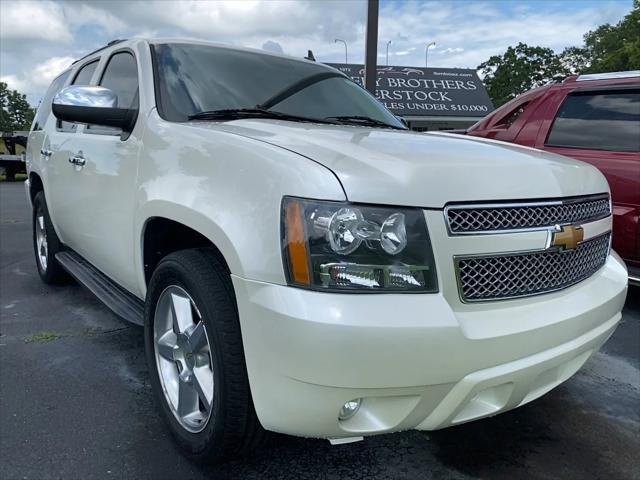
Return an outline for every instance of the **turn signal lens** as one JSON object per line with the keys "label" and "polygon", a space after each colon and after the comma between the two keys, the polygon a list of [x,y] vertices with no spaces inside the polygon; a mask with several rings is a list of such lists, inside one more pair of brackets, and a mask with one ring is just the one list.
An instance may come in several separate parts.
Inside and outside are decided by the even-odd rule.
{"label": "turn signal lens", "polygon": [[292,279],[295,283],[310,285],[310,279],[306,241],[304,231],[304,226],[300,204],[292,202],[286,206],[286,241]]}

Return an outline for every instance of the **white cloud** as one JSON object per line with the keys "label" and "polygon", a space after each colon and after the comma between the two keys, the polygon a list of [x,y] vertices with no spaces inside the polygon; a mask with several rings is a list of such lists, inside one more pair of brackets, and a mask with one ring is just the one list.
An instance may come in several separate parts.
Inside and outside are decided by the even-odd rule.
{"label": "white cloud", "polygon": [[[71,61],[115,38],[148,37],[179,37],[194,38],[259,48],[280,48],[286,53],[301,57],[310,49],[319,61],[344,62],[344,46],[333,41],[340,37],[348,42],[349,62],[363,62],[366,9],[366,0],[243,1],[171,0],[139,1],[101,0],[72,0],[29,2],[0,0],[0,76],[9,79],[35,102],[41,97],[49,80]],[[378,53],[386,55],[385,44],[389,39],[393,42],[389,50],[389,62],[409,66],[425,65],[425,45],[435,40],[438,48],[429,51],[429,63],[435,66],[474,67],[494,55],[519,42],[549,47],[559,51],[568,46],[581,44],[583,33],[605,22],[615,23],[631,9],[631,1],[605,0],[599,4],[582,4],[571,11],[562,1],[523,0],[519,3],[491,1],[413,0],[381,3]]]}
{"label": "white cloud", "polygon": [[582,44],[583,34],[605,22],[617,23],[630,9],[632,2],[603,2],[596,6],[581,6],[573,11],[566,7],[571,3],[551,2],[531,2],[535,8],[523,8],[529,5],[507,2],[401,2],[385,4],[380,13],[380,33],[381,43],[391,38],[397,51],[406,51],[409,46],[419,45],[415,52],[402,58],[409,65],[424,65],[425,46],[434,40],[438,47],[429,52],[430,64],[437,66],[468,67],[473,68],[492,55],[503,53],[507,47],[522,42],[532,45],[546,46],[558,51],[568,46]]}
{"label": "white cloud", "polygon": [[10,74],[1,76],[0,80],[7,83],[9,88],[17,90],[28,95],[32,103],[38,102],[54,78],[64,71],[74,61],[74,57],[53,57],[46,60],[43,63],[37,64],[30,69],[17,74]]}
{"label": "white cloud", "polygon": [[7,84],[9,89],[16,90],[23,92],[27,92],[27,85],[24,81],[20,79],[15,75],[4,75],[0,77],[0,82],[3,82]]}
{"label": "white cloud", "polygon": [[35,2],[19,1],[21,2],[0,2],[0,30],[3,41],[26,41],[41,40],[59,43],[68,43],[72,41],[73,37],[71,32],[66,25],[63,8],[59,5],[49,1]]}
{"label": "white cloud", "polygon": [[[257,1],[253,0],[231,1],[220,0],[216,1],[161,1],[115,2],[98,1],[91,4],[94,8],[109,12],[132,27],[152,29],[152,30],[187,33],[204,39],[233,41],[237,42],[252,37],[299,37],[303,35],[310,37],[320,36],[332,41],[335,32],[347,33],[349,39],[353,38],[359,33],[352,28],[365,20],[363,16],[365,5],[362,1],[325,1],[321,2],[312,0],[298,1]],[[69,6],[78,5],[72,1]]]}
{"label": "white cloud", "polygon": [[441,54],[456,53],[460,53],[464,51],[465,49],[461,47],[457,47],[451,48],[453,47],[447,47],[449,48],[442,49],[438,52],[436,52]]}
{"label": "white cloud", "polygon": [[411,54],[417,49],[414,47],[410,47],[409,49],[396,51],[390,50],[390,55],[397,56],[406,56]]}
{"label": "white cloud", "polygon": [[31,84],[35,87],[48,87],[52,80],[70,66],[75,59],[72,57],[64,56],[66,57],[53,57],[40,64],[36,65],[31,72],[30,79]]}
{"label": "white cloud", "polygon": [[283,53],[284,51],[282,47],[278,42],[274,42],[274,41],[269,40],[263,44],[262,47],[263,50],[278,53]]}
{"label": "white cloud", "polygon": [[75,7],[77,8],[64,8],[65,16],[67,20],[72,27],[77,27],[89,25],[94,25],[103,28],[107,34],[112,35],[117,32],[126,28],[126,22],[122,19],[118,18],[111,13],[102,9],[95,8],[90,5],[82,4]]}

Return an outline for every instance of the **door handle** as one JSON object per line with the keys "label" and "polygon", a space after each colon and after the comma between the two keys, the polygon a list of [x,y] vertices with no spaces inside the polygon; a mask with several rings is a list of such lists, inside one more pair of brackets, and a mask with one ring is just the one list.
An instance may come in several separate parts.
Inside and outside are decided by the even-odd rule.
{"label": "door handle", "polygon": [[86,162],[86,159],[80,154],[76,155],[74,155],[70,156],[68,161],[72,164],[78,166],[84,166]]}
{"label": "door handle", "polygon": [[47,157],[51,157],[53,153],[51,150],[43,149],[41,149],[40,152],[40,154]]}

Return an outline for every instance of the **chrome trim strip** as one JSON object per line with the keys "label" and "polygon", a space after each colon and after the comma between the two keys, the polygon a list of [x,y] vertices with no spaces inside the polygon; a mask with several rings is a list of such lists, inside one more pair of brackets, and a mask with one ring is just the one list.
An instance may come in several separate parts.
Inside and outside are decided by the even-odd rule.
{"label": "chrome trim strip", "polygon": [[586,201],[595,201],[606,198],[609,200],[609,214],[580,220],[579,224],[584,224],[612,216],[612,207],[611,198],[609,194],[604,193],[559,200],[525,202],[503,203],[496,202],[488,203],[481,203],[459,204],[446,205],[443,211],[448,235],[450,236],[473,235],[487,235],[525,232],[544,231],[551,231],[562,226],[574,224],[576,222],[569,222],[544,226],[496,230],[481,230],[461,232],[459,231],[452,231],[450,224],[448,212],[452,210],[482,209],[505,208],[533,207],[542,206],[556,206],[569,205],[573,203],[580,203]]}
{"label": "chrome trim strip", "polygon": [[582,81],[599,80],[640,77],[640,70],[633,70],[629,71],[609,72],[604,73],[588,74],[583,74],[578,76],[575,81],[578,82]]}
{"label": "chrome trim strip", "polygon": [[[487,258],[513,256],[517,256],[529,254],[537,254],[558,251],[557,247],[545,248],[519,251],[472,254],[453,255],[455,277],[460,301],[464,304],[471,304],[493,302],[531,297],[560,291],[575,285],[595,275],[604,265],[587,277],[581,279],[569,284],[564,285],[560,287],[540,292],[505,297],[482,299],[466,299],[463,294],[463,287],[459,272],[459,264],[461,260],[480,258]],[[607,232],[590,238],[587,242],[595,241],[600,238],[609,235],[609,248],[607,258],[611,255],[612,230]]]}

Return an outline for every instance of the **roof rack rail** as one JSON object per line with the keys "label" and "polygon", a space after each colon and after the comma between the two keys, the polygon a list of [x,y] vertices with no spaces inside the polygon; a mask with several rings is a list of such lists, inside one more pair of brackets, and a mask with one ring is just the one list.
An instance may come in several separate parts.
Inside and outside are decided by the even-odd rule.
{"label": "roof rack rail", "polygon": [[125,41],[128,39],[116,39],[109,42],[104,46],[97,49],[85,55],[79,59],[73,62],[72,65],[73,65],[90,56],[107,48]]}
{"label": "roof rack rail", "polygon": [[640,70],[630,70],[632,71],[611,72],[603,73],[587,74],[579,75],[575,81],[603,80],[612,79],[625,78],[640,77]]}

